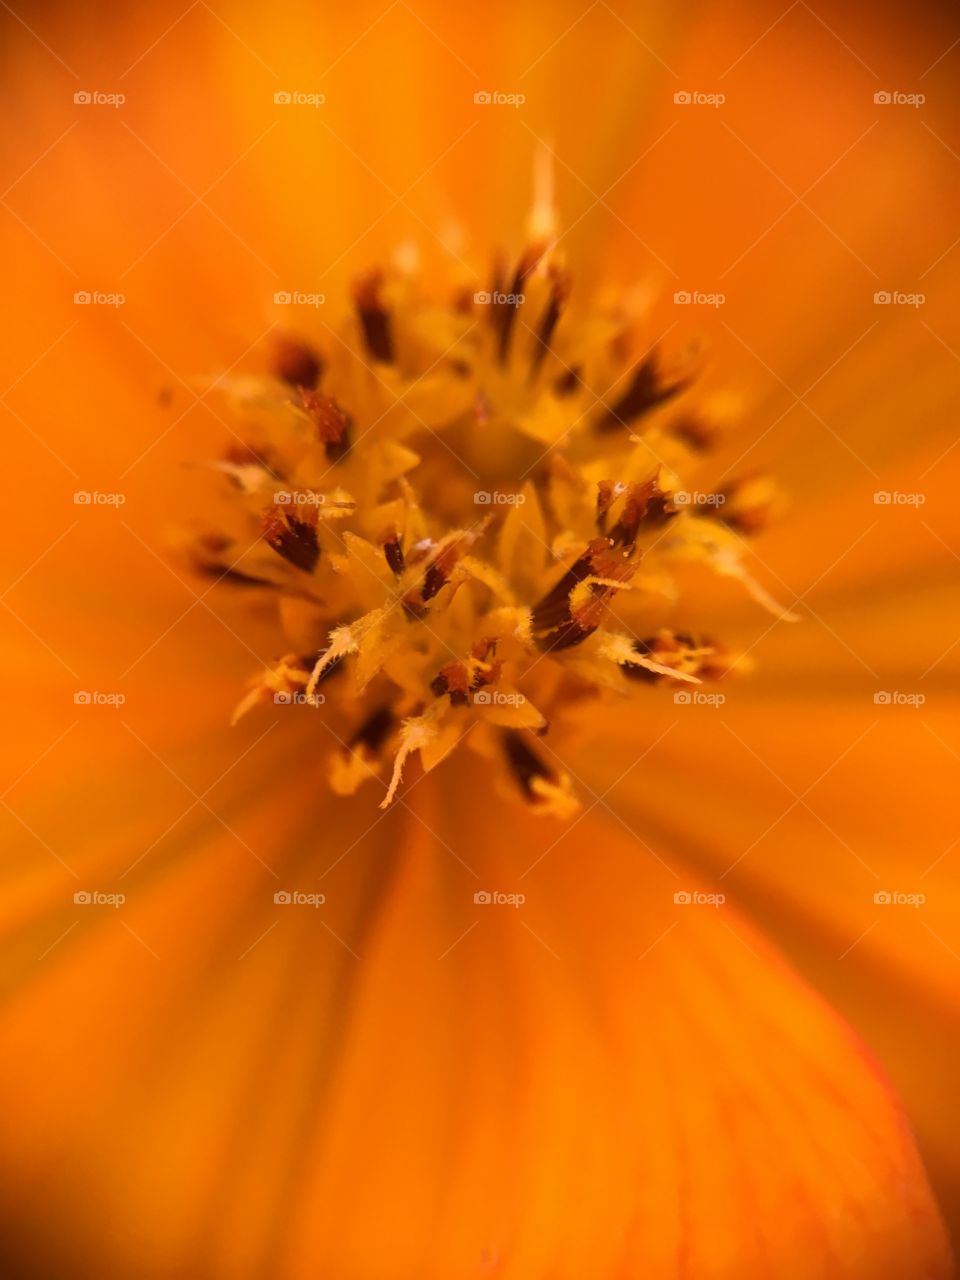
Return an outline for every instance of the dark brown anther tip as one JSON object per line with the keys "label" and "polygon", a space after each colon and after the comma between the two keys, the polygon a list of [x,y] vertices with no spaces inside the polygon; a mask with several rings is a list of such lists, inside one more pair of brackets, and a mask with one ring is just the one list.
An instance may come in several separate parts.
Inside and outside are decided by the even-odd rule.
{"label": "dark brown anther tip", "polygon": [[355,282],[353,294],[367,349],[372,358],[383,363],[393,363],[395,355],[391,315],[382,302],[383,273],[374,269]]}
{"label": "dark brown anther tip", "polygon": [[312,573],[320,558],[320,548],[315,524],[299,519],[291,510],[275,505],[267,508],[263,517],[263,536],[268,545],[290,564],[303,572]]}
{"label": "dark brown anther tip", "polygon": [[686,378],[665,379],[661,377],[659,359],[655,350],[649,354],[634,370],[627,387],[613,405],[608,406],[598,425],[601,431],[613,431],[626,428],[656,408],[672,399],[686,388],[693,379]]}
{"label": "dark brown anther tip", "polygon": [[324,366],[321,356],[306,343],[296,338],[282,337],[275,344],[272,366],[273,374],[291,387],[308,390],[316,389],[323,372]]}
{"label": "dark brown anther tip", "polygon": [[301,405],[313,424],[315,439],[324,446],[325,453],[331,461],[337,461],[349,452],[352,419],[340,406],[335,399],[313,392],[301,392]]}
{"label": "dark brown anther tip", "polygon": [[391,529],[382,539],[382,543],[385,559],[389,568],[396,578],[401,578],[405,568],[405,559],[403,549],[396,531]]}
{"label": "dark brown anther tip", "polygon": [[529,801],[536,802],[540,800],[533,787],[533,783],[536,778],[543,778],[553,783],[557,781],[556,773],[533,748],[529,740],[529,735],[520,730],[506,730],[502,738],[505,756],[512,775]]}

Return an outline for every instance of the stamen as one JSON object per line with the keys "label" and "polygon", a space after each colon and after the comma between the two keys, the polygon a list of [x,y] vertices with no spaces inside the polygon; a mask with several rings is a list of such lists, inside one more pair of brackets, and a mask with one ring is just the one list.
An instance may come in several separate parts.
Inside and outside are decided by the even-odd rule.
{"label": "stamen", "polygon": [[433,550],[421,581],[403,597],[403,606],[412,618],[422,618],[427,610],[427,606],[450,581],[454,569],[464,553],[481,535],[486,526],[486,520],[472,530],[455,532],[447,537]]}
{"label": "stamen", "polygon": [[527,734],[521,731],[509,730],[504,732],[502,739],[505,755],[514,778],[524,795],[531,804],[542,807],[560,817],[569,817],[579,806],[570,788],[569,779],[547,764],[541,755],[534,750]]}
{"label": "stamen", "polygon": [[673,636],[667,631],[648,639],[631,641],[625,636],[606,636],[600,653],[621,665],[624,675],[632,679],[654,683],[663,677],[695,684],[702,682],[697,672],[701,669],[701,660],[713,655],[713,648],[696,650],[688,637]]}
{"label": "stamen", "polygon": [[560,318],[565,303],[569,295],[570,283],[569,278],[556,267],[551,267],[552,289],[536,337],[531,363],[530,381],[535,379],[551,346],[552,337]]}
{"label": "stamen", "polygon": [[378,609],[359,619],[354,623],[336,628],[329,634],[330,644],[317,660],[307,684],[307,695],[313,694],[328,667],[348,655],[357,653],[365,638],[381,621],[385,613],[385,609]]}
{"label": "stamen", "polygon": [[393,713],[389,707],[384,706],[376,709],[360,726],[350,741],[350,746],[356,748],[362,745],[374,754],[378,753],[395,723]]}
{"label": "stamen", "polygon": [[[635,566],[621,554],[613,552],[609,540],[601,538],[591,543],[585,553],[572,565],[555,585],[532,609],[532,633],[539,647],[547,652],[572,647],[583,642],[599,625],[612,592],[623,587],[633,574]],[[575,603],[573,594],[581,587],[583,592]]]}
{"label": "stamen", "polygon": [[313,425],[317,441],[324,445],[326,454],[331,461],[337,461],[349,451],[349,431],[352,421],[333,398],[311,392],[302,394],[302,404]]}
{"label": "stamen", "polygon": [[319,561],[320,551],[314,515],[313,522],[308,518],[302,519],[284,506],[272,505],[265,510],[263,517],[263,535],[266,542],[281,556],[295,567],[306,573],[312,573]]}
{"label": "stamen", "polygon": [[691,379],[686,377],[661,378],[658,354],[654,351],[635,369],[626,389],[615,403],[608,408],[598,425],[602,431],[615,431],[629,425],[659,406],[671,400],[690,385]]}
{"label": "stamen", "polygon": [[611,545],[632,548],[641,528],[653,529],[661,526],[680,513],[670,495],[659,487],[658,476],[643,483],[630,485],[627,490],[621,517],[610,533]]}
{"label": "stamen", "polygon": [[195,540],[189,554],[192,568],[198,573],[219,583],[226,583],[241,587],[261,587],[274,588],[276,584],[267,579],[248,574],[235,568],[229,561],[236,545],[233,540],[216,533],[202,535]]}
{"label": "stamen", "polygon": [[526,250],[518,265],[506,296],[514,301],[497,302],[493,308],[500,335],[499,339],[498,356],[500,364],[505,366],[510,350],[511,338],[516,317],[522,304],[519,300],[522,296],[526,282],[539,263],[545,251],[545,246],[541,244],[532,246]]}
{"label": "stamen", "polygon": [[276,376],[292,387],[312,391],[317,385],[323,373],[323,362],[319,354],[304,342],[294,338],[284,337],[277,341],[273,359],[273,370]]}
{"label": "stamen", "polygon": [[767,526],[778,503],[779,495],[774,483],[766,475],[756,475],[741,479],[720,490],[717,496],[719,500],[714,505],[716,518],[728,526],[748,536],[762,532]]}
{"label": "stamen", "polygon": [[356,282],[354,289],[354,299],[368,351],[373,358],[384,363],[393,363],[395,356],[391,317],[381,301],[383,274],[378,271],[371,271]]}
{"label": "stamen", "polygon": [[400,578],[403,574],[405,567],[405,560],[402,546],[395,529],[391,529],[384,535],[382,542],[385,559],[395,577]]}
{"label": "stamen", "polygon": [[438,731],[437,722],[444,705],[438,701],[421,716],[409,718],[403,722],[400,735],[401,741],[400,747],[395,757],[393,772],[386,796],[379,806],[382,810],[388,808],[392,802],[399,786],[406,761],[414,751],[421,750],[435,739]]}

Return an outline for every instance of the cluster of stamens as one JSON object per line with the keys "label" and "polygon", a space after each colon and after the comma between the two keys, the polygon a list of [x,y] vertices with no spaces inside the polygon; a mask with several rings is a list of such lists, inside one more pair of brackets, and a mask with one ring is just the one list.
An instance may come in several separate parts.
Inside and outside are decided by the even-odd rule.
{"label": "cluster of stamens", "polygon": [[725,676],[743,660],[684,623],[680,581],[691,564],[739,580],[760,603],[787,617],[743,568],[742,535],[758,531],[770,509],[771,489],[756,477],[684,504],[679,476],[709,451],[723,415],[693,397],[696,360],[687,356],[668,365],[657,348],[632,356],[633,318],[623,306],[572,310],[569,277],[546,241],[526,250],[514,272],[497,271],[487,291],[453,290],[448,298],[430,298],[411,272],[371,273],[358,282],[344,323],[317,338],[288,337],[276,347],[269,372],[223,385],[237,439],[216,466],[225,478],[219,508],[189,540],[192,566],[222,584],[273,604],[282,653],[254,678],[234,718],[265,702],[305,703],[303,715],[322,713],[327,779],[341,795],[376,779],[383,807],[395,800],[411,757],[430,770],[462,743],[496,766],[489,774],[541,811],[565,816],[578,806],[557,739],[583,704],[649,696],[644,683],[679,687]]}

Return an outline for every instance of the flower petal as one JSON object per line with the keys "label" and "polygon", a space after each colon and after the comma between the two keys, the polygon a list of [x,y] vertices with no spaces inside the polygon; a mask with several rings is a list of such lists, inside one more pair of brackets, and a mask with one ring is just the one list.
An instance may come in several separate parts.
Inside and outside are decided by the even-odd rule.
{"label": "flower petal", "polygon": [[23,1239],[41,1249],[35,1204],[53,1202],[83,1246],[44,1244],[61,1274],[123,1275],[149,1255],[158,1273],[206,1277],[395,1276],[714,1277],[763,1275],[908,1280],[949,1274],[940,1226],[908,1131],[883,1081],[857,1041],[726,904],[674,901],[697,886],[677,879],[619,825],[590,816],[565,826],[495,812],[466,776],[440,799],[431,774],[367,834],[370,810],[346,800],[322,843],[303,838],[283,875],[284,888],[324,889],[324,905],[273,905],[274,879],[210,837],[203,857],[172,862],[115,917],[64,941],[12,1005],[3,1044],[3,1086],[17,1105],[1,1151],[5,1170],[30,1150],[31,1196],[17,1195]]}

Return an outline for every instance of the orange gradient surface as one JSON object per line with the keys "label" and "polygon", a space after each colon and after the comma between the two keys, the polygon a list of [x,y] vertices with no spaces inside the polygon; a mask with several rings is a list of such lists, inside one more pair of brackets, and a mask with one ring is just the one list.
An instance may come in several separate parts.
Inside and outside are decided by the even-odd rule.
{"label": "orange gradient surface", "polygon": [[[0,1253],[4,1275],[82,1280],[461,1280],[682,1280],[926,1280],[950,1276],[960,1209],[955,1073],[960,1049],[958,507],[960,20],[947,6],[782,3],[446,5],[433,0],[319,4],[2,5],[0,410],[5,448],[0,629],[7,680],[2,765]],[[745,551],[751,575],[801,619],[793,625],[764,612],[735,584],[691,570],[674,622],[719,634],[756,664],[717,705],[680,703],[661,685],[623,706],[583,702],[554,749],[582,804],[568,821],[536,815],[467,750],[428,771],[411,761],[395,806],[381,814],[381,782],[339,799],[325,785],[323,718],[259,711],[229,726],[249,677],[284,651],[274,614],[185,571],[175,544],[211,492],[205,460],[221,456],[233,428],[209,380],[264,373],[278,335],[303,328],[328,347],[357,275],[415,249],[428,280],[483,289],[492,257],[523,250],[537,156],[551,156],[559,234],[575,290],[590,298],[623,289],[644,300],[644,339],[673,354],[695,339],[706,352],[695,395],[736,398],[737,420],[697,472],[712,482],[769,473],[787,497],[783,512]],[[310,316],[274,303],[282,290],[325,295]],[[277,890],[323,893],[322,908],[275,905]],[[524,899],[517,909],[474,900],[492,891]],[[123,503],[76,503],[76,492],[122,495]],[[75,900],[93,892],[124,895],[119,907]],[[676,294],[722,295],[720,306],[683,304]],[[75,700],[89,691],[123,695],[122,705]],[[522,97],[518,104],[475,102],[478,91]]]}

